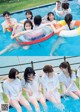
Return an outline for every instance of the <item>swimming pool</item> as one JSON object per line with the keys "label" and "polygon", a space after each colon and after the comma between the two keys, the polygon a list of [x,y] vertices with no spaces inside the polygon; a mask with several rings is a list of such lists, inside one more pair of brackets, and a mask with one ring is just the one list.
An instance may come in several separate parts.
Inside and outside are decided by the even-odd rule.
{"label": "swimming pool", "polygon": [[[72,38],[59,38],[57,37],[59,36],[55,35],[53,36],[49,39],[43,42],[37,44],[31,45],[30,45],[28,49],[23,48],[25,47],[20,46],[16,46],[12,49],[11,49],[1,55],[4,56],[27,56],[25,55],[30,56],[49,56],[52,48],[54,45],[54,48],[56,48],[53,53],[53,57],[55,55],[64,56],[62,55],[67,56],[76,56],[74,55],[79,56],[80,54],[80,36],[79,36]],[[10,36],[11,34],[12,33],[7,32],[4,34],[3,35],[1,24],[0,26],[0,51],[1,51],[7,47],[12,43],[16,42],[18,44],[15,40],[11,40]],[[80,20],[80,10],[77,4],[77,0],[73,0],[75,1],[70,1],[70,7],[71,5],[72,12],[74,19],[79,20]],[[38,16],[40,11],[40,14],[42,17],[46,15],[47,13],[53,9],[54,5],[49,5],[51,6],[47,6],[45,7],[39,8],[32,10],[34,16],[38,14]],[[16,18],[19,21],[25,18],[25,11],[22,12],[13,14],[12,17]],[[2,17],[0,17],[0,25],[4,20],[4,18]]]}
{"label": "swimming pool", "polygon": [[[63,112],[80,112],[80,98],[79,100],[75,100],[71,98],[67,97],[64,98],[66,99],[62,98],[62,101],[65,107],[65,110]],[[49,112],[61,112],[63,111],[61,111],[56,108],[55,107],[52,103],[47,101],[48,111]],[[15,112],[17,111],[13,108],[11,108],[10,107],[9,112]],[[43,112],[44,112],[41,105],[40,103],[40,111]],[[23,106],[22,108],[22,112],[25,112],[26,110]],[[34,107],[31,105],[33,109],[33,112],[35,112]]]}

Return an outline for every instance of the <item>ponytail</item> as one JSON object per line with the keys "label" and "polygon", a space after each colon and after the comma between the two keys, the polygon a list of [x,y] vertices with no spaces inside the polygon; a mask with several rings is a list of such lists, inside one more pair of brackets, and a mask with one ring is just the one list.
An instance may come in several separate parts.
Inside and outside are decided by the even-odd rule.
{"label": "ponytail", "polygon": [[70,24],[73,18],[71,14],[67,14],[65,17],[65,21],[71,31]]}

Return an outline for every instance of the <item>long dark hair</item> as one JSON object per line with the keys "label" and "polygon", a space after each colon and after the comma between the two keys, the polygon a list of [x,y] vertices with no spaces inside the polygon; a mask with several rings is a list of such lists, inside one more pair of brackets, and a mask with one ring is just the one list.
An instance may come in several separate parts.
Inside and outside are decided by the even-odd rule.
{"label": "long dark hair", "polygon": [[[47,15],[47,20],[50,21],[49,16],[51,13],[54,17],[54,13],[53,12],[49,12]],[[55,16],[54,19],[55,21]]]}
{"label": "long dark hair", "polygon": [[70,25],[71,22],[73,18],[71,14],[67,14],[64,19],[65,19],[65,21],[67,24],[70,30],[71,30]]}
{"label": "long dark hair", "polygon": [[66,69],[67,68],[69,73],[70,79],[72,75],[72,72],[69,62],[62,62],[59,66],[59,68],[63,68]]}
{"label": "long dark hair", "polygon": [[34,77],[35,76],[35,72],[32,67],[27,67],[25,70],[24,75],[24,79],[26,83],[29,82],[29,77],[32,73]]}

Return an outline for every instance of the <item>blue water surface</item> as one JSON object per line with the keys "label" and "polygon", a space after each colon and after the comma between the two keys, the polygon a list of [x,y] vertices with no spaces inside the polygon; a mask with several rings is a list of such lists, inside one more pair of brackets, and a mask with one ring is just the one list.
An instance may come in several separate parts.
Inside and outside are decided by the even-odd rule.
{"label": "blue water surface", "polygon": [[[63,103],[65,107],[65,111],[64,109],[63,111],[56,108],[51,102],[47,101],[48,111],[47,112],[80,112],[80,98],[79,100],[75,100],[71,98],[67,97],[63,98],[62,99],[62,103]],[[15,108],[11,108],[10,107],[9,112],[17,112]],[[42,105],[40,104],[39,103],[40,107],[40,111],[42,112],[46,112],[45,111],[43,111]],[[22,112],[26,112],[26,107],[25,109],[22,105]],[[31,106],[33,110],[33,112],[35,112],[35,110],[33,106],[31,104]],[[27,112],[28,112],[28,111],[27,110]]]}
{"label": "blue water surface", "polygon": [[[14,46],[12,49],[10,49],[6,52],[1,55],[4,56],[17,56],[15,55],[20,56],[49,56],[51,51],[52,47],[55,47],[55,49],[52,55],[54,56],[56,55],[61,56],[65,55],[63,56],[76,56],[74,55],[79,56],[80,54],[80,36],[75,37],[71,38],[63,38],[65,37],[61,38],[63,37],[60,38],[56,35],[53,36],[49,39],[43,42],[37,44],[31,45],[27,48],[29,49],[25,49],[24,46]],[[7,47],[12,43],[16,43],[17,45],[19,44],[15,41],[17,40],[11,40],[10,36],[11,34],[10,32],[6,32],[5,35],[2,31],[1,23],[5,20],[4,19],[3,17],[0,17],[0,52]],[[72,10],[73,19],[78,20],[80,20],[80,8],[78,7],[77,0],[72,0],[74,1],[70,1],[70,6]],[[42,7],[44,8],[39,8],[32,10],[34,16],[38,14],[39,16],[39,13],[42,17],[44,16],[53,9],[54,5],[50,5],[52,6]],[[19,21],[18,22],[21,20],[25,19],[25,11],[24,11],[20,13],[16,13],[10,16],[15,18]],[[58,39],[59,39],[58,43],[57,41]],[[57,44],[55,43],[57,42]]]}

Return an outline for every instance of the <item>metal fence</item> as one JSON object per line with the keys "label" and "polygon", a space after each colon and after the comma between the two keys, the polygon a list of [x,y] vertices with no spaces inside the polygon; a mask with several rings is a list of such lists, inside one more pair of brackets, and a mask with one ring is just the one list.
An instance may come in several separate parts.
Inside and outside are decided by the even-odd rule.
{"label": "metal fence", "polygon": [[[0,69],[5,68],[14,67],[12,66],[17,67],[18,66],[29,65],[27,64],[31,65],[32,69],[33,67],[35,71],[42,70],[44,68],[41,68],[35,69],[34,65],[37,63],[40,64],[38,63],[49,62],[57,60],[59,60],[59,61],[61,60],[66,61],[68,59],[78,57],[80,56],[71,56],[69,57],[65,56],[67,57],[63,56],[65,57],[60,57],[56,59],[52,59],[40,61],[32,61],[29,63],[25,63],[13,65],[5,66],[0,67]],[[77,65],[78,64],[79,66],[80,62],[74,63],[74,62],[69,65]],[[5,74],[1,74],[0,76],[5,76],[9,74],[7,73]],[[57,68],[59,66],[54,66],[54,68]],[[20,71],[20,73],[23,73],[25,71]]]}

